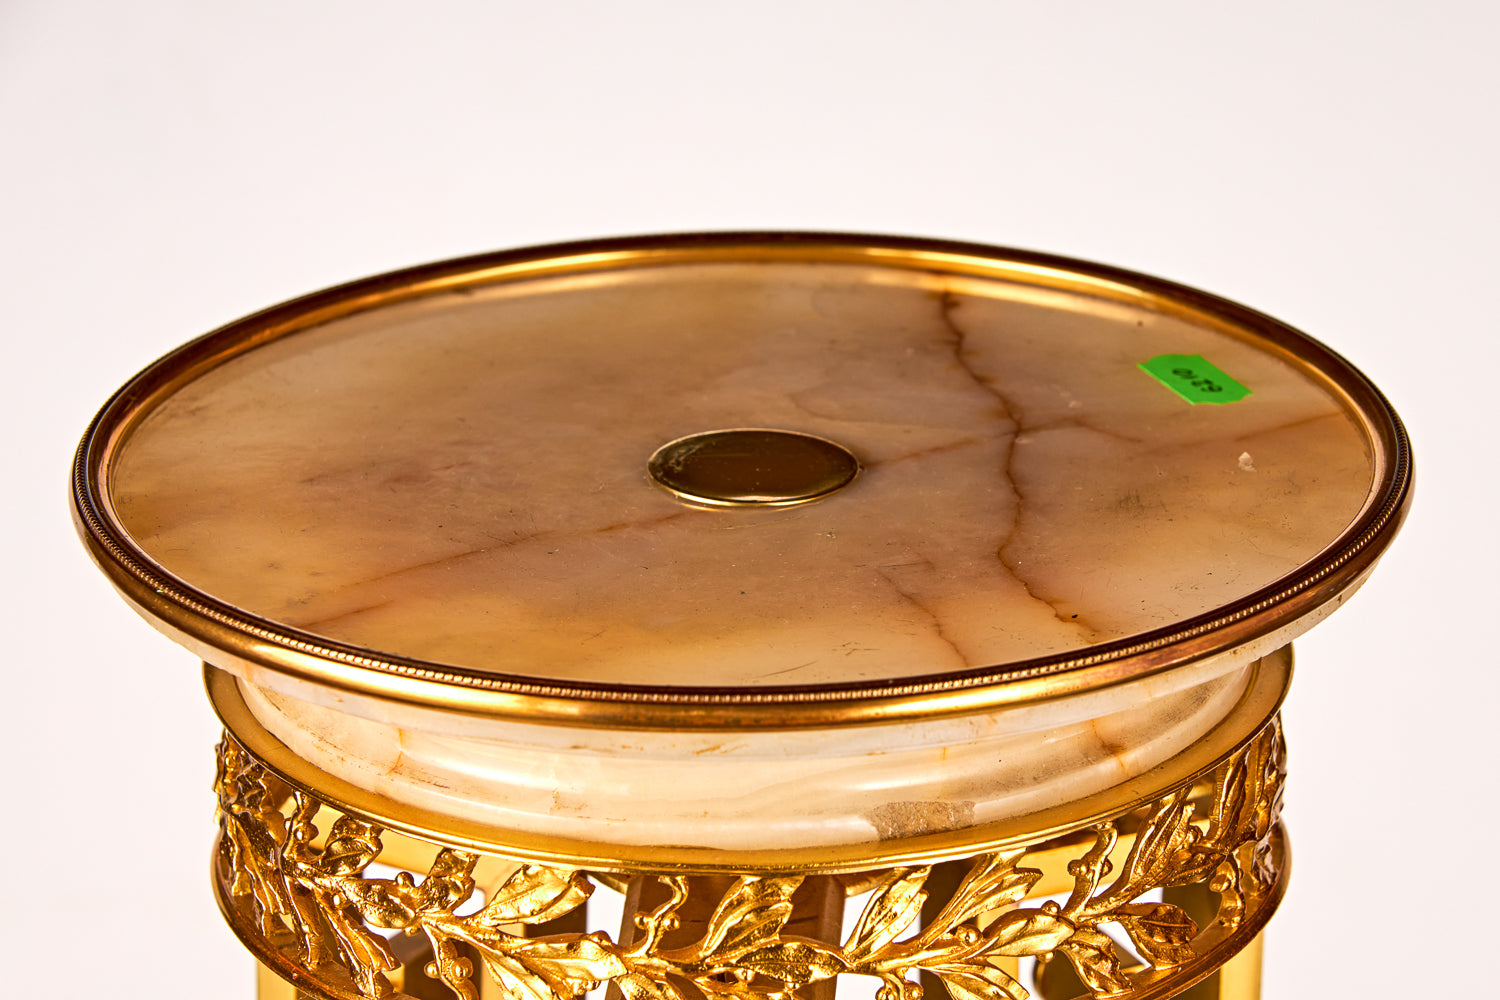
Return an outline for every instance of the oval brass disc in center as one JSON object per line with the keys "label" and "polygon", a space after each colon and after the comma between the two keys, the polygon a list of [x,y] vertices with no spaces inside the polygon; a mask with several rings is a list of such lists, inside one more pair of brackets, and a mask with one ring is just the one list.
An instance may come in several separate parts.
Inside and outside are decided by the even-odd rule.
{"label": "oval brass disc in center", "polygon": [[786,506],[808,502],[831,494],[850,483],[860,470],[855,455],[833,441],[797,432],[767,429],[729,429],[703,432],[669,442],[654,453],[647,466],[652,479],[680,497],[693,502],[718,506]]}

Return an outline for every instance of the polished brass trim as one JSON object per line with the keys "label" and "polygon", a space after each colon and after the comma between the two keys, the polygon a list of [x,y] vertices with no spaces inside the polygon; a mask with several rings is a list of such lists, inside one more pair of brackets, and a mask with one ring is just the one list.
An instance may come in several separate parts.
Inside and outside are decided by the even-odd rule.
{"label": "polished brass trim", "polygon": [[[1223,299],[1157,278],[1056,256],[977,245],[896,237],[793,233],[711,233],[628,238],[530,248],[437,263],[370,278],[292,301],[238,321],[178,349],[142,371],[104,406],[81,441],[73,469],[74,520],[92,555],[129,602],[155,625],[211,661],[269,667],[319,684],[453,710],[565,723],[648,727],[853,724],[939,713],[959,713],[1101,688],[1208,657],[1277,634],[1363,581],[1405,517],[1411,498],[1411,458],[1405,428],[1379,391],[1342,357],[1285,324]],[[1175,314],[1258,343],[1342,396],[1364,421],[1378,468],[1367,506],[1338,539],[1298,570],[1228,606],[1179,624],[1066,654],[893,682],[704,690],[562,681],[492,674],[335,642],[234,609],[167,572],[135,545],[109,507],[107,480],[111,449],[154,405],[182,383],[260,344],[352,314],[443,292],[548,275],[702,262],[747,260],[866,264],[1014,281],[1083,293]]]}
{"label": "polished brass trim", "polygon": [[263,727],[247,706],[235,677],[205,664],[205,684],[212,707],[234,739],[280,779],[342,811],[357,814],[408,836],[524,861],[610,871],[648,867],[699,874],[765,872],[793,866],[808,872],[842,872],[886,864],[919,864],[1010,847],[1018,843],[1058,836],[1139,807],[1172,787],[1195,781],[1247,744],[1278,712],[1292,675],[1292,653],[1288,647],[1262,659],[1253,669],[1244,693],[1222,720],[1195,742],[1153,768],[1103,791],[1056,807],[966,829],[858,844],[750,851],[733,851],[694,845],[628,845],[588,842],[526,832],[470,821],[422,809],[350,783],[304,760]]}

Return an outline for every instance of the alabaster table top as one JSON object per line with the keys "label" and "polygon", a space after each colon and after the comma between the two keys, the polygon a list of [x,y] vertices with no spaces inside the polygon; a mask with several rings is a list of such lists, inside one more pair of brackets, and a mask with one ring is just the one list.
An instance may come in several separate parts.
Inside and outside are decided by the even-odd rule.
{"label": "alabaster table top", "polygon": [[[366,790],[393,779],[373,726],[397,726],[409,753],[418,733],[495,745],[495,725],[533,750],[584,728],[670,742],[646,756],[686,757],[725,744],[724,730],[851,731],[798,759],[858,755],[860,726],[944,720],[995,739],[1159,707],[1126,727],[1122,754],[1186,725],[1141,762],[1143,769],[1202,736],[1251,685],[1247,672],[1323,616],[1363,579],[1397,528],[1410,493],[1404,432],[1379,393],[1337,354],[1266,316],[1167,282],[1061,258],[930,240],[802,234],[712,234],[617,240],[507,252],[413,269],[316,294],[229,325],[150,366],[104,408],[80,450],[75,482],[79,526],[101,566],[144,616],[206,659],[256,719],[304,758]],[[658,453],[674,441],[721,430],[794,432],[820,466],[806,503],[753,437],[732,437],[719,452]],[[697,457],[737,482],[724,496],[683,494],[661,480]],[[532,821],[498,813],[475,821],[512,832]],[[952,729],[912,737],[914,747],[954,741]],[[333,761],[331,742],[354,754],[361,762]]]}

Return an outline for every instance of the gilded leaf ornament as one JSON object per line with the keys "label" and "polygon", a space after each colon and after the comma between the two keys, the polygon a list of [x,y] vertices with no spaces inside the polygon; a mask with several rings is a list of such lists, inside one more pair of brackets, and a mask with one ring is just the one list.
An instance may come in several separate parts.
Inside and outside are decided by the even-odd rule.
{"label": "gilded leaf ornament", "polygon": [[[219,747],[220,883],[225,902],[241,916],[240,931],[263,956],[275,951],[306,972],[309,982],[344,982],[329,993],[376,998],[396,995],[391,976],[400,966],[391,934],[425,937],[432,950],[425,972],[462,1000],[478,1000],[477,976],[488,975],[510,1000],[570,1000],[608,982],[627,1000],[684,1000],[683,983],[713,997],[787,1000],[801,987],[843,975],[879,979],[879,1000],[922,1000],[921,973],[937,977],[953,1000],[1023,1000],[1029,993],[1014,975],[1019,958],[1069,962],[1081,982],[1097,997],[1126,997],[1183,969],[1203,967],[1210,949],[1222,951],[1251,914],[1273,906],[1279,874],[1278,821],[1285,767],[1279,724],[1273,720],[1253,742],[1224,762],[1204,782],[1174,790],[1146,807],[1074,835],[1075,853],[1065,861],[1066,894],[1032,902],[1045,871],[1026,862],[1056,856],[1058,841],[973,856],[949,897],[932,906],[932,866],[896,867],[877,872],[854,927],[843,941],[826,941],[787,932],[803,874],[746,875],[733,880],[692,929],[702,931],[682,945],[684,905],[704,886],[693,877],[656,871],[630,874],[656,883],[666,899],[635,914],[632,934],[619,940],[599,931],[528,937],[525,929],[554,921],[586,903],[598,883],[619,885],[618,877],[535,864],[519,865],[475,907],[477,854],[439,848],[427,871],[374,878],[368,870],[381,854],[381,827],[335,810],[284,784],[227,736]],[[1217,914],[1203,927],[1159,891],[1202,884],[1218,897]],[[315,821],[325,809],[335,817],[321,842]],[[1121,940],[1146,964],[1136,968]]]}

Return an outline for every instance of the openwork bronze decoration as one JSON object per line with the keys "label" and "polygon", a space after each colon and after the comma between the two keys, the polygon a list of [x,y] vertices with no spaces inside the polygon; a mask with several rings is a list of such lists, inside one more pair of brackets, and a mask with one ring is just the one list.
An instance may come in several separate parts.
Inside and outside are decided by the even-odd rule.
{"label": "openwork bronze decoration", "polygon": [[[1069,837],[975,856],[935,915],[918,923],[930,896],[933,865],[849,873],[843,884],[869,893],[854,931],[840,942],[785,933],[802,873],[739,877],[727,883],[691,943],[667,947],[663,939],[682,928],[682,911],[707,880],[679,872],[596,873],[531,864],[518,866],[475,908],[477,854],[440,847],[426,872],[374,878],[367,869],[381,858],[383,829],[285,785],[227,736],[219,747],[219,891],[230,921],[262,960],[331,996],[387,997],[395,993],[388,975],[403,966],[385,933],[424,936],[431,948],[425,971],[462,1000],[477,999],[475,959],[512,1000],[569,1000],[609,982],[629,1000],[683,1000],[685,983],[707,996],[784,998],[802,986],[840,976],[868,976],[882,981],[881,1000],[921,1000],[920,972],[936,976],[955,1000],[1022,1000],[1028,993],[1015,978],[1016,959],[1065,960],[1096,997],[1154,996],[1211,972],[1260,928],[1279,899],[1284,860],[1278,819],[1285,769],[1280,724],[1273,720],[1252,742],[1198,782],[1174,789],[1148,806]],[[617,886],[630,879],[655,881],[667,898],[634,914],[632,935],[618,940],[598,931],[528,938],[526,928],[555,921],[582,906],[600,882]],[[1215,915],[1201,927],[1184,908],[1150,895],[1186,885],[1205,887],[1219,898]],[[1059,871],[1070,884],[1065,899],[1034,900],[1057,882]],[[1110,927],[1145,963],[1130,970],[1126,952],[1105,929]],[[317,823],[325,811],[334,814],[325,836]]]}

